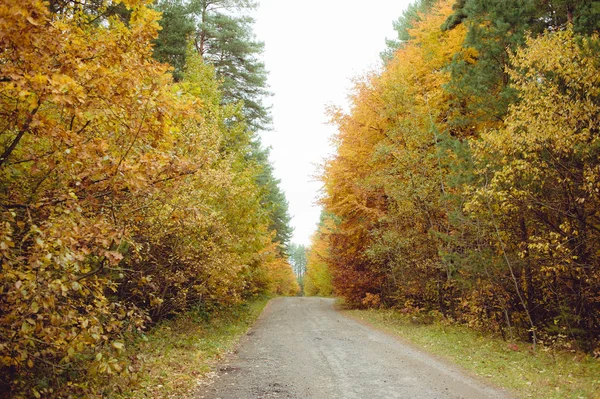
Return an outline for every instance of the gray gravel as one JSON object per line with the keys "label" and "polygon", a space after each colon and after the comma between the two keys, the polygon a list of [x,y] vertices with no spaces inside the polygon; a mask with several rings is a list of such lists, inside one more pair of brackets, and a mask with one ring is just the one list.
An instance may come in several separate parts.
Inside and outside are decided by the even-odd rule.
{"label": "gray gravel", "polygon": [[200,387],[193,399],[294,398],[331,399],[396,398],[463,398],[467,399],[498,398],[509,398],[507,393],[488,386],[457,369],[407,345],[392,337],[363,325],[343,316],[333,309],[333,300],[322,298],[279,298],[271,301],[255,325],[243,339],[237,353],[231,355],[210,380]]}

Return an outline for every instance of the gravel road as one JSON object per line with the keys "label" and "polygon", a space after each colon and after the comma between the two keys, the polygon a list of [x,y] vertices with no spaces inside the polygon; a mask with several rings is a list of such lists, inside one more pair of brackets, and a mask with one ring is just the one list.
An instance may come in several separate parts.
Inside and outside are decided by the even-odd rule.
{"label": "gravel road", "polygon": [[343,316],[333,309],[333,300],[321,298],[279,298],[271,301],[255,325],[243,339],[237,353],[233,354],[207,384],[199,389],[193,399],[309,398],[313,399],[418,398],[509,398],[506,393],[490,387],[452,367],[391,337]]}

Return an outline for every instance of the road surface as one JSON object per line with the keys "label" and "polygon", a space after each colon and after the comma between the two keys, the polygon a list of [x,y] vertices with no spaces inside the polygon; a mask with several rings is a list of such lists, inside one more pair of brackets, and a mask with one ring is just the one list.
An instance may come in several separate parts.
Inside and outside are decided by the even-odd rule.
{"label": "road surface", "polygon": [[466,375],[457,369],[417,350],[384,333],[372,329],[343,316],[333,309],[333,300],[322,298],[279,298],[271,301],[255,325],[243,339],[237,353],[233,354],[213,377],[195,394],[194,399],[252,399],[257,398],[332,399],[358,399],[385,398],[430,399],[462,398],[466,399],[509,398],[507,394]]}

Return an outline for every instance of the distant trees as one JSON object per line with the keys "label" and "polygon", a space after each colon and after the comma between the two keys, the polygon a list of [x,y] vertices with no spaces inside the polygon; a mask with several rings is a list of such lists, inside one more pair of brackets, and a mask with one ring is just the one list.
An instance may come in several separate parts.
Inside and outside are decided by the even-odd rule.
{"label": "distant trees", "polygon": [[[323,200],[328,223],[320,228],[311,248],[304,292],[317,293],[312,274],[324,263],[331,274],[334,290],[354,306],[392,306],[411,312],[436,311],[451,319],[508,336],[520,335],[536,341],[557,342],[567,338],[589,351],[600,344],[599,261],[596,257],[599,225],[596,142],[600,133],[597,122],[600,115],[599,19],[589,17],[598,12],[594,1],[508,2],[462,1],[416,2],[398,22],[399,41],[392,44],[383,70],[357,80],[349,113],[333,109],[330,116],[338,128],[336,156],[325,164],[323,178],[325,193]],[[319,261],[310,260],[314,252],[320,253]]]}
{"label": "distant trees", "polygon": [[303,293],[308,296],[316,295],[323,296],[331,296],[333,292],[332,278],[328,262],[329,258],[328,245],[328,240],[332,225],[332,221],[326,214],[322,213],[318,229],[311,238],[311,244],[308,252],[305,276],[303,282]]}
{"label": "distant trees", "polygon": [[294,271],[299,278],[303,276],[306,272],[307,258],[307,249],[304,245],[292,243],[289,247],[289,256],[290,262]]}

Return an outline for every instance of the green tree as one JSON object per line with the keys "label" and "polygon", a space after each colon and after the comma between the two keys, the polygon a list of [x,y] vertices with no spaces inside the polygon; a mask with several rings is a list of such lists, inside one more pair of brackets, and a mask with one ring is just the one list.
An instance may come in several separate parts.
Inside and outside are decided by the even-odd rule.
{"label": "green tree", "polygon": [[289,214],[288,203],[286,198],[280,187],[280,180],[275,177],[273,167],[269,160],[269,150],[262,147],[260,141],[256,137],[252,143],[253,148],[251,158],[258,166],[259,172],[256,177],[256,182],[261,191],[261,204],[263,208],[267,213],[270,221],[269,226],[270,230],[276,232],[273,241],[279,243],[280,251],[281,255],[287,252],[289,243],[293,230],[290,224],[291,219]]}
{"label": "green tree", "polygon": [[306,272],[307,258],[307,249],[304,245],[300,244],[292,243],[289,247],[289,259],[294,271],[299,278],[303,276]]}
{"label": "green tree", "polygon": [[386,39],[386,43],[388,48],[381,53],[381,58],[386,62],[392,59],[396,50],[411,39],[410,30],[414,28],[415,23],[422,20],[424,14],[432,8],[439,0],[415,0],[414,2],[410,3],[397,20],[393,22],[394,29],[397,33],[397,38],[393,39]]}
{"label": "green tree", "polygon": [[515,91],[509,86],[510,77],[506,70],[509,65],[509,52],[524,44],[526,31],[534,36],[539,35],[547,29],[559,29],[569,23],[574,24],[575,31],[588,34],[600,28],[600,2],[588,0],[513,0],[499,1],[477,0],[458,0],[454,6],[454,12],[442,26],[443,30],[451,29],[460,24],[465,24],[468,31],[463,47],[463,51],[456,54],[450,68],[452,79],[445,87],[455,98],[453,102],[454,111],[450,119],[457,134],[472,135],[484,128],[497,127],[508,110],[508,106],[517,99]]}
{"label": "green tree", "polygon": [[512,0],[502,2],[478,0],[459,0],[454,7],[455,11],[441,27],[445,30],[450,29],[462,23],[467,26],[467,34],[463,47],[463,51],[456,54],[450,68],[452,79],[445,87],[454,97],[451,121],[454,129],[462,135],[471,135],[486,127],[496,126],[507,112],[508,105],[516,99],[514,91],[508,86],[509,78],[505,71],[508,60],[508,49],[514,49],[523,44],[526,30],[534,28],[536,10],[532,1]]}
{"label": "green tree", "polygon": [[267,73],[263,62],[258,57],[263,52],[264,44],[255,39],[252,30],[253,18],[246,16],[235,16],[218,12],[211,13],[204,11],[202,19],[199,23],[195,39],[197,49],[205,61],[213,65],[218,76],[221,80],[221,88],[223,92],[223,99],[225,103],[243,102],[243,115],[252,131],[266,128],[270,121],[268,109],[263,103],[263,98],[269,94],[267,87]]}
{"label": "green tree", "polygon": [[170,64],[174,69],[173,76],[176,81],[182,80],[186,64],[188,40],[195,31],[195,23],[191,5],[181,0],[159,0],[155,6],[156,10],[162,12],[162,18],[159,23],[161,27],[157,38],[154,42],[154,58],[162,62]]}
{"label": "green tree", "polygon": [[224,104],[243,103],[242,114],[249,128],[254,131],[266,128],[270,122],[269,110],[263,103],[263,98],[270,94],[267,88],[267,72],[260,57],[265,45],[256,39],[252,31],[253,19],[244,12],[256,8],[256,3],[245,0],[161,0],[155,5],[156,9],[163,12],[162,28],[155,42],[154,58],[173,66],[175,79],[179,81],[185,68],[187,41],[192,40],[197,51],[205,62],[213,66],[216,74],[221,83],[222,99]]}

